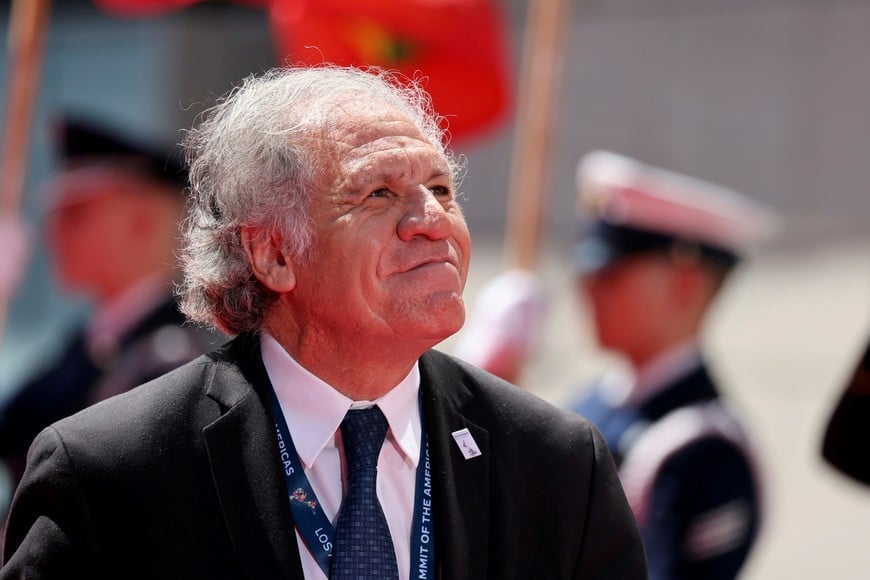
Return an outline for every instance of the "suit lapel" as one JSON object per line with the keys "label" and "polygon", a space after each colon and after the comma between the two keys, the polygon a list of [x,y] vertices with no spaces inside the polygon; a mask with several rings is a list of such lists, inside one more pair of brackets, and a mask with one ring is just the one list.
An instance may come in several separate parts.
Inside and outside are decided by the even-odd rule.
{"label": "suit lapel", "polygon": [[[426,429],[429,439],[434,479],[433,487],[436,536],[436,556],[442,578],[461,579],[477,579],[487,577],[487,559],[489,552],[490,456],[488,431],[473,422],[462,412],[471,397],[456,369],[430,352],[421,359],[421,384]],[[451,433],[464,428],[468,429],[481,452],[480,456],[465,460]]]}
{"label": "suit lapel", "polygon": [[219,354],[214,374],[207,392],[225,411],[218,419],[206,427],[203,432],[214,481],[230,536],[247,576],[251,578],[303,578],[292,517],[279,464],[275,431],[264,390],[269,387],[268,378],[262,366],[257,338],[244,337],[234,341]]}

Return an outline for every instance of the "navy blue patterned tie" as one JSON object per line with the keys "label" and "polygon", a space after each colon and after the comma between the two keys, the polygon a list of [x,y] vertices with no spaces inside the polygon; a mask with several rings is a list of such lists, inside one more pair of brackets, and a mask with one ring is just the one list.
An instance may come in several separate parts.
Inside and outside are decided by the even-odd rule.
{"label": "navy blue patterned tie", "polygon": [[377,406],[362,410],[350,410],[341,424],[343,444],[348,472],[348,490],[342,504],[336,526],[330,576],[330,580],[399,579],[394,548],[387,523],[376,493],[377,461],[388,427],[386,419]]}

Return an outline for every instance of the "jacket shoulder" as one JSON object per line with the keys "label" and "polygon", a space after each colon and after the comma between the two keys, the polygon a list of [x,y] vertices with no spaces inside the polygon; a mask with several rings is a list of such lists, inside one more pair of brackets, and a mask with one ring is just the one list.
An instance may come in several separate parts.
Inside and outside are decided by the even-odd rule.
{"label": "jacket shoulder", "polygon": [[49,426],[66,442],[72,446],[79,442],[100,442],[99,448],[108,448],[111,441],[116,445],[131,445],[137,439],[145,440],[177,434],[179,429],[189,429],[202,422],[219,417],[219,408],[205,395],[220,365],[211,353],[199,357],[173,370],[137,387],[94,404]]}

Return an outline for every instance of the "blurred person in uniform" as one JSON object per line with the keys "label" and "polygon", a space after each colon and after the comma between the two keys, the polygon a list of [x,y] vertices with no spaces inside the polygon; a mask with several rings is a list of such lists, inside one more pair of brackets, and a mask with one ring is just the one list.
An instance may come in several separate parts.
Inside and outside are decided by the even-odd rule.
{"label": "blurred person in uniform", "polygon": [[868,342],[863,354],[858,361],[851,376],[832,413],[825,430],[822,448],[822,456],[829,464],[840,472],[865,485],[870,485],[870,453],[868,453],[868,442],[870,442],[870,342]]}
{"label": "blurred person in uniform", "polygon": [[92,315],[74,331],[60,354],[0,404],[0,457],[15,486],[23,473],[28,447],[42,428],[95,402],[127,390],[180,365],[218,344],[218,336],[186,323],[173,296],[174,262],[179,235],[178,224],[183,214],[186,174],[180,154],[132,138],[85,119],[69,117],[59,122],[57,136],[63,166],[47,183],[49,199],[46,220],[47,243],[57,280],[65,291],[89,297],[93,303]]}
{"label": "blurred person in uniform", "polygon": [[630,377],[610,375],[590,389],[571,408],[594,422],[602,432],[618,466],[620,477],[644,538],[652,580],[720,580],[736,578],[761,530],[762,496],[755,454],[735,411],[723,400],[703,354],[701,335],[709,312],[747,247],[769,235],[776,221],[769,210],[739,194],[707,182],[652,167],[610,152],[596,150],[582,159],[578,166],[579,211],[591,219],[577,241],[573,256],[579,295],[589,309],[599,346],[624,357],[631,368]]}

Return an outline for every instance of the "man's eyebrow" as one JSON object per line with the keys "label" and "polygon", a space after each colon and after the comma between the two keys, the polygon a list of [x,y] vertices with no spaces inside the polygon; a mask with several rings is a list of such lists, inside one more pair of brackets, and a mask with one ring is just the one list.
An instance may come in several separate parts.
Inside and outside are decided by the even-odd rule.
{"label": "man's eyebrow", "polygon": [[[381,165],[372,165],[352,169],[347,173],[341,183],[344,189],[356,189],[367,184],[376,183],[385,183],[405,180],[409,172],[404,169],[398,169],[391,167],[385,167]],[[452,173],[447,166],[440,166],[432,168],[427,177],[422,178],[422,182],[446,177],[452,180]]]}
{"label": "man's eyebrow", "polygon": [[453,175],[452,171],[446,166],[442,167],[437,167],[433,170],[431,176],[430,174],[430,179],[434,178],[445,177],[452,179]]}

